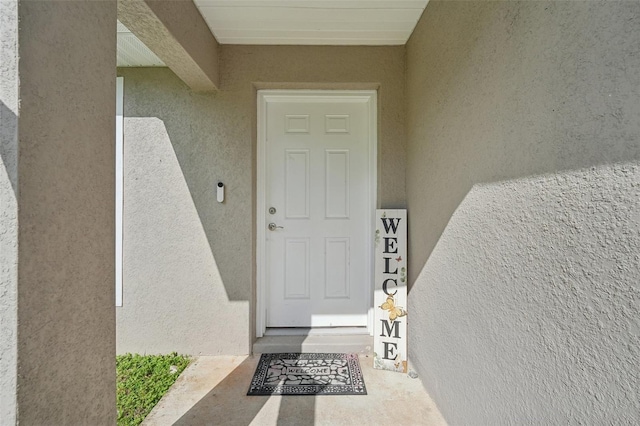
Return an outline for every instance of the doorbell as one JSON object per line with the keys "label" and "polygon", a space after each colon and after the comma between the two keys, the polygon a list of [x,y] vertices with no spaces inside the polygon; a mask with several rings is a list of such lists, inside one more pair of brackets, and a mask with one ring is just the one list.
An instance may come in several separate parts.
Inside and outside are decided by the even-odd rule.
{"label": "doorbell", "polygon": [[221,203],[224,202],[224,185],[222,182],[218,182],[217,185],[217,201]]}

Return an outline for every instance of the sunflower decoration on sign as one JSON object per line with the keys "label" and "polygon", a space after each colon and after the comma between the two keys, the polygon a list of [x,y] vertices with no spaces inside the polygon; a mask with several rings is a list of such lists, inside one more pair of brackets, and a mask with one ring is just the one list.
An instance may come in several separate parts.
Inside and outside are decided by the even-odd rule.
{"label": "sunflower decoration on sign", "polygon": [[392,295],[388,295],[386,302],[379,306],[382,309],[388,311],[389,315],[389,321],[395,321],[397,318],[407,316],[407,311],[403,308],[395,305],[395,300]]}

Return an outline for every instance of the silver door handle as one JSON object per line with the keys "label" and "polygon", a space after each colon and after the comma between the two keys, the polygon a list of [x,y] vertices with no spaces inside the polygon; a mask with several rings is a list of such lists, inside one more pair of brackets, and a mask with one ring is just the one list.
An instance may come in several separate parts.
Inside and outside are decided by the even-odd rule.
{"label": "silver door handle", "polygon": [[285,229],[284,228],[283,226],[278,226],[274,223],[270,223],[268,224],[268,228],[270,231],[274,231],[279,228],[281,229]]}

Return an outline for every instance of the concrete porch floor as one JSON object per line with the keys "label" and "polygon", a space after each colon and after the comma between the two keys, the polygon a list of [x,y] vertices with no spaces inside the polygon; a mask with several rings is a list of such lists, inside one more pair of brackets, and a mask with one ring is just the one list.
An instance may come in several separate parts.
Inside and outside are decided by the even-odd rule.
{"label": "concrete porch floor", "polygon": [[297,426],[314,425],[415,425],[440,426],[446,424],[436,406],[424,389],[419,379],[413,379],[404,374],[372,369],[372,357],[361,354],[360,359],[368,394],[367,396],[245,396],[260,356],[204,356],[196,358],[147,417],[142,425],[293,425]]}

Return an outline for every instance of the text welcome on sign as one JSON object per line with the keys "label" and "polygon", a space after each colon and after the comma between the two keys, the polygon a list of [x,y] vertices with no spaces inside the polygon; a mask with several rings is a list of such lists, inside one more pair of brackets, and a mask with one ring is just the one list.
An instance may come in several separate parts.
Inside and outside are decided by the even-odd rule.
{"label": "text welcome on sign", "polygon": [[376,210],[375,255],[375,279],[376,287],[374,304],[375,316],[374,349],[374,368],[403,372],[407,372],[407,329],[406,325],[407,313],[405,309],[407,305],[406,267],[407,263],[406,248],[406,210]]}

